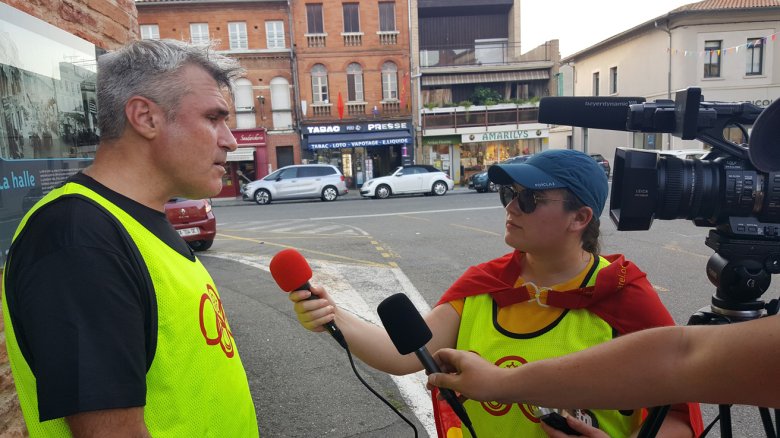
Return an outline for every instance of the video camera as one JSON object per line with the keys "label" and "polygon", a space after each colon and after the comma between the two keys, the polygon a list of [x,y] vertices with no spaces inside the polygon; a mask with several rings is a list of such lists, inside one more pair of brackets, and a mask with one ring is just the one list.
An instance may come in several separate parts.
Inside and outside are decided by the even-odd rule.
{"label": "video camera", "polygon": [[[711,146],[712,150],[700,159],[683,159],[646,150],[619,148],[615,152],[612,191],[610,197],[610,216],[619,231],[648,230],[654,219],[690,219],[698,226],[713,227],[704,243],[716,251],[707,263],[707,275],[717,289],[713,297],[712,312],[706,318],[725,316],[730,319],[750,319],[760,316],[766,305],[759,298],[768,288],[772,274],[780,273],[780,98],[763,110],[752,103],[703,102],[700,87],[677,91],[675,100],[659,100],[649,103],[640,97],[547,97],[540,100],[539,122],[622,131],[668,133],[686,140],[697,139]],[[724,137],[724,129],[735,125],[750,142],[737,145]],[[745,125],[753,125],[749,137]]]}
{"label": "video camera", "polygon": [[[702,102],[701,88],[689,88],[676,93],[676,100],[657,100],[649,104],[639,97],[620,98],[612,97],[547,97],[540,101],[539,122],[624,131],[668,133],[686,140],[697,139],[713,147],[702,159],[682,159],[639,149],[617,148],[614,160],[613,186],[610,201],[610,216],[620,230],[648,230],[654,219],[690,219],[698,226],[715,227],[733,236],[757,237],[780,240],[780,129],[780,99],[765,110],[749,103]],[[748,137],[744,125],[753,125],[749,145],[732,143],[724,138],[724,129],[736,125]]]}

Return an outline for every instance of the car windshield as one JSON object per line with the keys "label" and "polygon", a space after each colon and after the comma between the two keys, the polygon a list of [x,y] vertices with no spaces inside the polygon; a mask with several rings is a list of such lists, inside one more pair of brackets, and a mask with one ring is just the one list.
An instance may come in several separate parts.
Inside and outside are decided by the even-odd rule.
{"label": "car windshield", "polygon": [[395,170],[384,176],[391,176],[397,174],[401,169],[402,171],[403,167],[397,167]]}
{"label": "car windshield", "polygon": [[276,179],[280,174],[282,170],[283,169],[278,169],[264,178],[262,179],[268,181],[276,180]]}

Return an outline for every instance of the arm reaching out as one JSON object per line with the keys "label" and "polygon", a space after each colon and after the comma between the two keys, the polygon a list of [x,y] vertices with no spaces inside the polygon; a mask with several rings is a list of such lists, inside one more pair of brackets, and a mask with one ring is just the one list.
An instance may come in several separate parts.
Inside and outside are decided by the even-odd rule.
{"label": "arm reaching out", "polygon": [[751,321],[718,326],[665,327],[641,331],[567,356],[526,364],[516,369],[500,369],[471,353],[445,349],[436,353],[435,358],[446,373],[429,375],[429,384],[453,389],[470,398],[482,401],[521,402],[545,406],[585,406],[608,409],[631,409],[690,401],[718,404],[744,404],[780,408],[780,382],[770,378],[780,367],[780,315]]}

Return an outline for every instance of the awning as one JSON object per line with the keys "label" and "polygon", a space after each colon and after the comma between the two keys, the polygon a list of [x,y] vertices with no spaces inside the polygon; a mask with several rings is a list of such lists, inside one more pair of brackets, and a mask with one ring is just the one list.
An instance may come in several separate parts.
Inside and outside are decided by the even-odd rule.
{"label": "awning", "polygon": [[367,132],[343,134],[317,134],[309,135],[307,140],[309,149],[324,149],[345,148],[401,145],[412,144],[413,140],[408,131],[383,131],[381,132]]}
{"label": "awning", "polygon": [[525,70],[521,71],[492,72],[478,73],[441,74],[425,75],[422,76],[422,86],[428,86],[482,83],[516,81],[541,80],[546,80],[550,78],[548,70]]}
{"label": "awning", "polygon": [[244,161],[254,161],[254,154],[255,148],[251,147],[245,147],[241,148],[238,148],[234,151],[229,151],[227,154],[227,162]]}

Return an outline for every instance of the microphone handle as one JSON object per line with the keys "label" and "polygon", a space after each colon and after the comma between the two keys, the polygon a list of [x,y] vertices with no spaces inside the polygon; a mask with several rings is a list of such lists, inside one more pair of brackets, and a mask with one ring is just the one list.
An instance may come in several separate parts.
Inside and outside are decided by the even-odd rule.
{"label": "microphone handle", "polygon": [[[440,393],[464,425],[471,429],[472,424],[463,406],[460,402],[452,389],[439,388]],[[423,365],[428,374],[441,372],[437,364],[425,346],[424,346],[414,352]]]}
{"label": "microphone handle", "polygon": [[[349,349],[345,338],[340,330],[333,321],[332,321],[325,324],[324,325],[326,329],[331,335],[344,349]],[[311,286],[309,282],[307,282],[295,290],[307,290],[311,292]],[[319,299],[319,297],[312,293],[306,300],[314,300]]]}

